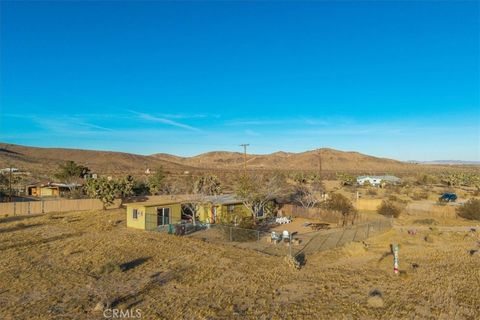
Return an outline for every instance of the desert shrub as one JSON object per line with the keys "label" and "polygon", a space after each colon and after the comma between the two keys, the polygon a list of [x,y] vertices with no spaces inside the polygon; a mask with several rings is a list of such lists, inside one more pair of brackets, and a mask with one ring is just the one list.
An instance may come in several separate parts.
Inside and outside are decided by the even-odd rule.
{"label": "desert shrub", "polygon": [[369,190],[368,188],[367,194],[370,195],[376,195],[378,194],[377,190],[370,188]]}
{"label": "desert shrub", "polygon": [[111,273],[115,271],[121,271],[120,265],[117,263],[110,261],[100,267],[98,271],[101,274],[107,274]]}
{"label": "desert shrub", "polygon": [[457,214],[461,217],[472,220],[480,220],[480,199],[471,199],[468,201],[463,205],[457,208]]}
{"label": "desert shrub", "polygon": [[397,218],[399,217],[402,210],[401,207],[390,201],[387,201],[383,200],[377,211],[378,213],[384,216]]}
{"label": "desert shrub", "polygon": [[429,185],[439,183],[439,180],[437,176],[426,174],[424,174],[417,177],[416,184],[421,185]]}
{"label": "desert shrub", "polygon": [[352,217],[354,221],[357,211],[350,200],[346,197],[344,195],[340,194],[333,193],[327,201],[325,201],[323,207],[328,210],[337,211],[342,214],[342,225],[346,225],[349,218]]}
{"label": "desert shrub", "polygon": [[398,201],[399,200],[397,196],[393,195],[389,195],[388,200],[391,201]]}
{"label": "desert shrub", "polygon": [[428,199],[428,192],[423,191],[421,192],[414,192],[411,198],[414,200],[423,200]]}
{"label": "desert shrub", "polygon": [[431,225],[435,225],[439,223],[434,219],[427,218],[425,219],[418,219],[413,221],[414,224],[418,224]]}

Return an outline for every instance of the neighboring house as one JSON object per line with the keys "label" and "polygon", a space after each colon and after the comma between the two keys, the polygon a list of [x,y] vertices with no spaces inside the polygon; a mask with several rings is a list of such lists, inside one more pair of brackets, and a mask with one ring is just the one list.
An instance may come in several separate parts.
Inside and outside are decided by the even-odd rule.
{"label": "neighboring house", "polygon": [[0,169],[0,173],[4,174],[11,173],[9,172],[14,173],[18,173],[19,171],[19,169],[17,168],[13,168],[13,167],[11,168],[6,168]]}
{"label": "neighboring house", "polygon": [[82,186],[83,185],[72,183],[74,184],[51,183],[46,184],[42,184],[30,185],[26,187],[26,193],[28,196],[41,197],[48,197],[52,196],[54,197],[58,197],[64,192],[68,192],[74,189]]}
{"label": "neighboring house", "polygon": [[178,223],[181,222],[181,201],[170,200],[172,201],[154,202],[143,202],[126,204],[127,208],[127,227],[145,230],[154,230],[161,226]]}
{"label": "neighboring house", "polygon": [[[205,223],[231,223],[241,219],[242,218],[251,216],[251,213],[239,199],[233,194],[226,194],[228,195],[209,196],[204,199],[205,204],[201,206],[197,213],[200,222]],[[258,217],[263,218],[263,215]]]}
{"label": "neighboring house", "polygon": [[378,186],[382,185],[386,183],[395,184],[401,183],[401,179],[397,177],[389,175],[385,175],[383,176],[361,176],[357,177],[357,185],[364,185],[365,183],[369,184],[373,186]]}

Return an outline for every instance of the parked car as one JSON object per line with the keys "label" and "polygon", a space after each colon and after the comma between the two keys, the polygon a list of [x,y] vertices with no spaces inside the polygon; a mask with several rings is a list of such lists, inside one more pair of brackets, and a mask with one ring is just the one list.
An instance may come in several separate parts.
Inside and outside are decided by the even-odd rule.
{"label": "parked car", "polygon": [[454,193],[444,193],[439,199],[440,202],[455,202],[457,199],[457,195]]}

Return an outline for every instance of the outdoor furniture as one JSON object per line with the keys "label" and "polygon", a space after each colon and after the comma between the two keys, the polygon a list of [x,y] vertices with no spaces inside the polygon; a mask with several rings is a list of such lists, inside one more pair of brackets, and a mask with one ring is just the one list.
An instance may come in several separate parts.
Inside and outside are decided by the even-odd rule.
{"label": "outdoor furniture", "polygon": [[287,217],[277,217],[275,221],[276,221],[276,223],[280,224],[284,224],[291,223],[292,222],[291,218]]}
{"label": "outdoor furniture", "polygon": [[274,240],[280,240],[282,239],[282,235],[277,233],[274,230],[271,234],[271,239]]}
{"label": "outdoor furniture", "polygon": [[284,232],[283,230],[282,237],[283,241],[285,242],[289,242],[290,240],[290,236],[291,236],[289,232],[286,229]]}

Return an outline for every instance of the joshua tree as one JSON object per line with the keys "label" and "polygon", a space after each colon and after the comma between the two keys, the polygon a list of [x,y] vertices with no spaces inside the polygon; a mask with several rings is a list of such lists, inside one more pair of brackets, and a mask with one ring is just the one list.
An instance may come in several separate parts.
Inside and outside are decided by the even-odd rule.
{"label": "joshua tree", "polygon": [[165,182],[166,176],[163,167],[160,166],[160,167],[155,170],[153,174],[149,177],[148,182],[149,189],[151,194],[155,194],[159,193],[165,189]]}
{"label": "joshua tree", "polygon": [[121,198],[120,207],[123,203],[124,199],[128,197],[133,195],[134,179],[130,176],[129,176],[116,180],[112,179],[110,180],[103,177],[96,179],[88,179],[85,185],[84,184],[84,189],[88,196],[98,199],[102,202],[104,211],[109,206],[113,204],[116,198]]}

